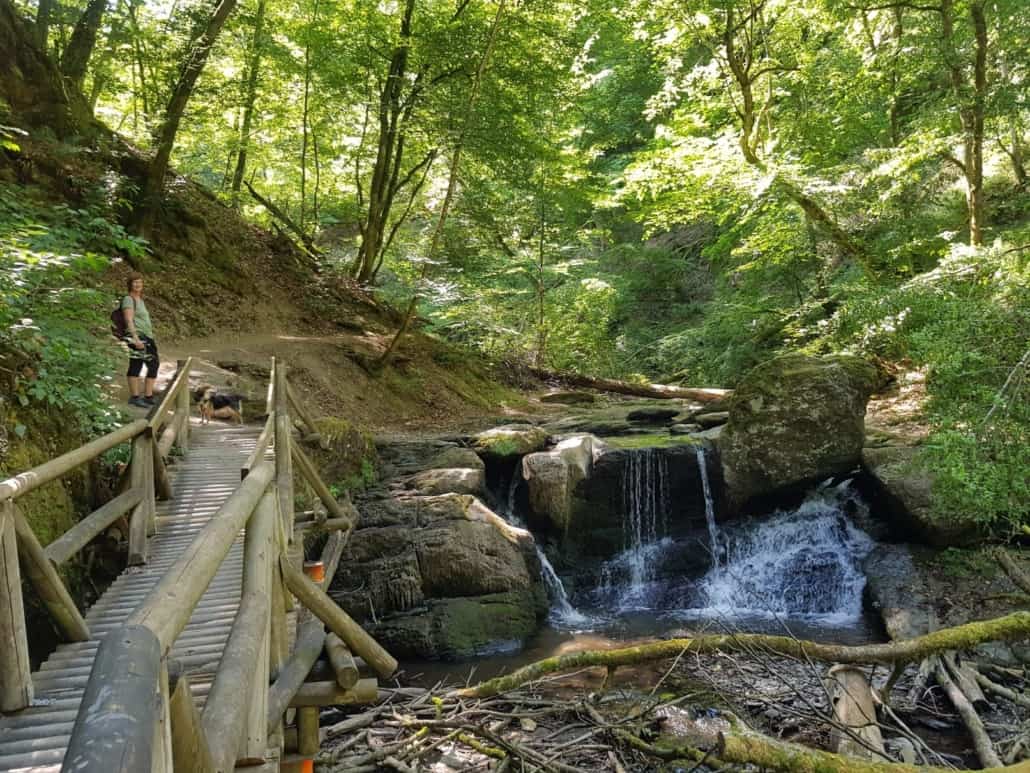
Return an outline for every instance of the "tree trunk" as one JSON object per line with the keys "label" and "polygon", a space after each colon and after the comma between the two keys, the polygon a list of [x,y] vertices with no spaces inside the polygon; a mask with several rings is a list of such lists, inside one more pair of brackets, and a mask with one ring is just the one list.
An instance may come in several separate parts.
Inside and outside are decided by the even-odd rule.
{"label": "tree trunk", "polygon": [[35,24],[37,44],[42,51],[47,52],[50,21],[53,7],[53,0],[39,0]]}
{"label": "tree trunk", "polygon": [[[478,96],[479,90],[496,40],[497,34],[505,8],[506,0],[500,0],[490,31],[487,43],[473,82],[466,105],[464,119],[453,149],[446,193],[431,237],[426,260],[423,264],[420,274],[420,281],[425,282],[438,249],[456,189],[461,156],[469,125]],[[399,329],[378,361],[378,367],[385,366],[396,347],[409,328],[416,312],[420,294],[417,289],[410,301]]]}
{"label": "tree trunk", "polygon": [[411,34],[411,24],[415,5],[414,0],[407,0],[400,26],[400,40],[393,50],[387,77],[380,92],[379,105],[379,138],[376,158],[368,193],[368,208],[364,222],[361,227],[362,241],[355,261],[354,272],[359,282],[368,282],[373,275],[383,244],[390,206],[392,202],[391,181],[396,179],[403,157],[404,137],[400,126],[403,107],[401,97],[406,77]]}
{"label": "tree trunk", "polygon": [[246,168],[252,129],[253,117],[264,43],[264,25],[266,10],[266,0],[258,0],[252,44],[245,82],[245,95],[238,144],[238,149],[231,187],[233,207],[239,207],[239,196]]}
{"label": "tree trunk", "polygon": [[63,53],[61,60],[61,70],[63,75],[81,88],[88,64],[96,43],[97,34],[107,7],[107,0],[90,0],[76,24],[69,42]]}
{"label": "tree trunk", "polygon": [[[769,106],[768,101],[760,110],[755,103],[754,84],[762,74],[762,70],[754,71],[754,46],[759,45],[762,35],[749,32],[759,21],[763,3],[752,3],[748,12],[739,20],[735,20],[732,5],[727,12],[725,26],[721,36],[724,49],[725,63],[731,74],[739,96],[736,109],[741,125],[740,146],[742,154],[747,163],[764,172],[768,171],[767,165],[758,154],[759,138],[759,117]],[[801,208],[820,232],[834,243],[843,254],[869,270],[872,264],[864,248],[845,231],[828,211],[810,195],[778,173],[774,172],[774,186]],[[767,69],[764,74],[771,78],[773,72]],[[742,31],[745,33],[741,42],[737,37]]]}
{"label": "tree trunk", "polygon": [[123,12],[124,0],[118,0],[114,21],[111,26],[103,52],[93,68],[93,76],[91,88],[88,98],[91,110],[95,111],[96,105],[110,77],[110,70],[108,66],[118,46],[122,42],[125,28],[125,16]]}
{"label": "tree trunk", "polygon": [[319,2],[315,0],[310,21],[307,28],[304,53],[304,80],[302,110],[302,137],[300,179],[300,201],[299,224],[302,230],[305,228],[308,139],[309,129],[309,111],[311,76],[311,44],[310,37],[318,22]]}
{"label": "tree trunk", "polygon": [[158,133],[156,153],[150,165],[143,193],[140,228],[141,234],[147,237],[152,230],[163,193],[165,175],[169,167],[170,159],[178,129],[187,104],[216,39],[225,22],[235,7],[237,0],[220,0],[203,33],[196,42],[183,67],[167,107]]}
{"label": "tree trunk", "polygon": [[986,100],[986,62],[988,43],[983,0],[975,0],[969,5],[975,40],[973,71],[972,96],[968,96],[970,88],[955,48],[954,7],[953,0],[942,0],[938,10],[941,16],[942,50],[947,65],[962,130],[963,156],[961,164],[966,184],[966,198],[970,245],[982,246],[985,211],[983,184],[983,153],[984,119]]}
{"label": "tree trunk", "polygon": [[634,396],[662,399],[687,399],[702,402],[711,402],[723,399],[732,393],[732,389],[676,387],[653,384],[641,384],[610,379],[598,378],[572,373],[566,373],[536,368],[530,368],[531,373],[540,379],[560,381],[569,385]]}
{"label": "tree trunk", "polygon": [[970,623],[936,631],[911,639],[881,644],[845,645],[807,641],[788,636],[731,633],[665,640],[612,650],[589,650],[547,658],[520,668],[507,675],[497,677],[467,688],[456,690],[455,694],[462,697],[487,697],[507,691],[548,674],[599,666],[614,667],[644,663],[679,657],[686,653],[763,651],[789,657],[849,664],[861,663],[902,664],[917,662],[944,651],[970,649],[985,642],[1019,640],[1030,636],[1030,612],[1016,612],[1000,618]]}

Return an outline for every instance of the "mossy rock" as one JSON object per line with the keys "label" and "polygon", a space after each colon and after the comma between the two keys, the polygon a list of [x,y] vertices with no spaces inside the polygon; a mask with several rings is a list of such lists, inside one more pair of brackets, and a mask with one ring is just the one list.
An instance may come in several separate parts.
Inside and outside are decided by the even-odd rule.
{"label": "mossy rock", "polygon": [[541,450],[547,442],[548,432],[541,428],[530,425],[521,425],[513,424],[494,428],[473,436],[472,445],[481,456],[497,459],[504,459],[521,456]]}
{"label": "mossy rock", "polygon": [[880,381],[877,369],[861,358],[844,355],[821,357],[793,354],[772,359],[756,367],[743,378],[729,402],[729,420],[719,440],[724,475],[731,503],[737,507],[754,497],[848,472],[859,464],[864,438],[864,417],[868,398]]}

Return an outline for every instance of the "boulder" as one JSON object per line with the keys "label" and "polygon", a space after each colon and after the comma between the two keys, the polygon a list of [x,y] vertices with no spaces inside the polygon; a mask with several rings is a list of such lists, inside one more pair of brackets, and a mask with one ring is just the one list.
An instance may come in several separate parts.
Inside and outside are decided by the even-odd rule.
{"label": "boulder", "polygon": [[894,640],[911,639],[938,629],[938,622],[932,598],[907,546],[898,544],[881,544],[876,546],[863,563],[863,570],[867,579],[867,590],[874,606],[879,611],[889,636]]}
{"label": "boulder", "polygon": [[[511,526],[472,496],[452,493],[436,496],[398,496],[375,502],[363,503],[363,525],[350,536],[346,571],[339,572],[329,592],[337,603],[358,621],[370,621],[370,632],[378,637],[381,626],[384,644],[398,655],[436,658],[468,656],[491,644],[529,637],[547,611],[546,593],[540,580],[540,567],[531,533]],[[370,512],[375,525],[368,525]]]}
{"label": "boulder", "polygon": [[539,397],[540,401],[544,403],[572,405],[575,404],[591,404],[596,402],[596,397],[592,393],[577,391],[558,391],[544,394]]}
{"label": "boulder", "polygon": [[669,433],[672,435],[688,435],[693,433],[702,429],[701,425],[692,423],[677,423],[679,424],[674,424],[669,427]]}
{"label": "boulder", "polygon": [[945,519],[935,518],[933,510],[934,474],[918,460],[919,447],[889,444],[888,446],[864,448],[862,454],[863,467],[871,475],[876,491],[885,501],[887,514],[894,526],[923,542],[942,547],[967,545],[979,539],[979,530],[972,514],[965,520],[952,517]]}
{"label": "boulder", "polygon": [[541,450],[547,442],[548,434],[546,430],[530,425],[506,425],[482,432],[472,437],[472,444],[478,454],[497,459],[503,459],[521,456]]}
{"label": "boulder", "polygon": [[473,449],[457,447],[449,447],[430,458],[425,464],[424,469],[463,468],[485,470],[485,464],[480,456]]}
{"label": "boulder", "polygon": [[602,452],[603,444],[599,439],[591,435],[578,435],[561,441],[553,450],[525,455],[522,460],[522,475],[527,484],[530,506],[535,514],[549,519],[554,527],[564,532],[568,529],[572,508],[573,494],[577,485],[590,475],[595,458]]}
{"label": "boulder", "polygon": [[737,508],[751,498],[770,493],[778,489],[812,482],[853,469],[860,461],[863,444],[866,403],[878,380],[877,370],[863,359],[847,355],[823,357],[793,354],[775,358],[760,365],[746,375],[729,400],[729,420],[719,440],[723,472],[731,505]]}
{"label": "boulder", "polygon": [[631,422],[655,424],[660,424],[668,422],[675,417],[682,411],[677,407],[666,407],[654,406],[652,407],[645,407],[632,410],[626,416],[627,420]]}
{"label": "boulder", "polygon": [[723,411],[721,412],[711,412],[699,414],[694,417],[694,421],[705,428],[709,428],[724,424],[729,420],[729,412]]}
{"label": "boulder", "polygon": [[459,660],[518,648],[537,628],[541,607],[546,608],[546,598],[524,590],[470,597],[432,600],[418,614],[408,613],[389,615],[374,622],[365,624],[370,634],[394,655],[403,658],[418,657],[432,659]]}
{"label": "boulder", "polygon": [[407,486],[425,495],[437,495],[450,493],[476,495],[482,494],[485,490],[485,471],[482,467],[477,469],[461,468],[444,468],[442,469],[429,469],[415,475],[408,479]]}

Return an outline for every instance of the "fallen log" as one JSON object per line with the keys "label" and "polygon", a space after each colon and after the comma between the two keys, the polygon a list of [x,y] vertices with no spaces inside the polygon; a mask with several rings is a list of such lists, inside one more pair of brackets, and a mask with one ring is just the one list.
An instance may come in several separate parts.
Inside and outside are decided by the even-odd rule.
{"label": "fallen log", "polygon": [[[818,771],[822,773],[941,773],[955,769],[882,761],[857,759],[769,737],[748,728],[738,718],[726,713],[731,728],[712,735],[704,745],[710,748],[704,750],[691,745],[653,745],[624,730],[616,729],[612,734],[619,740],[640,752],[664,760],[687,759],[697,761],[705,760],[709,765],[753,765],[764,772],[797,773],[801,771]],[[1028,773],[1030,765],[1026,761],[1007,766],[996,765],[985,769],[985,773]]]}
{"label": "fallen log", "polygon": [[712,402],[723,399],[731,394],[733,390],[714,388],[700,388],[678,387],[655,384],[641,384],[611,379],[596,378],[573,373],[565,373],[530,367],[530,372],[539,378],[547,380],[556,380],[571,386],[590,388],[625,395],[663,399],[686,399],[702,402]]}
{"label": "fallen log", "polygon": [[1030,612],[1019,611],[1003,617],[939,630],[911,639],[882,644],[844,645],[806,641],[787,636],[756,634],[724,634],[665,640],[631,647],[603,651],[593,650],[571,653],[537,661],[505,675],[454,691],[454,695],[461,697],[487,697],[507,691],[548,674],[597,666],[619,667],[672,658],[688,653],[764,651],[785,656],[848,664],[865,663],[895,664],[917,662],[929,656],[951,650],[965,650],[985,642],[1012,640],[1030,637]]}

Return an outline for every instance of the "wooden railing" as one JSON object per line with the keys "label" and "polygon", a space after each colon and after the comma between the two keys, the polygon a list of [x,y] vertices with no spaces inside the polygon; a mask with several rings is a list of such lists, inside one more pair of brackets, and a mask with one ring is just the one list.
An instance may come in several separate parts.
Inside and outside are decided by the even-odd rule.
{"label": "wooden railing", "polygon": [[[189,410],[188,374],[192,360],[183,361],[159,405],[144,419],[140,419],[24,473],[0,482],[0,712],[16,711],[31,704],[33,696],[19,567],[20,556],[26,575],[67,641],[87,641],[90,632],[56,569],[118,519],[130,512],[128,563],[135,564],[146,562],[147,535],[155,530],[155,499],[171,496],[164,460],[174,443],[185,450],[188,442]],[[126,442],[131,442],[132,456],[121,486],[122,492],[45,547],[40,544],[18,502],[21,497]]]}
{"label": "wooden railing", "polygon": [[[353,656],[358,655],[375,675],[386,679],[396,670],[397,662],[291,560],[290,545],[294,529],[293,461],[333,516],[324,522],[335,529],[324,552],[326,584],[331,580],[355,516],[335,501],[305,453],[292,441],[291,408],[298,408],[286,384],[285,366],[273,361],[267,401],[268,417],[256,447],[242,468],[242,482],[129,616],[125,625],[107,635],[100,645],[65,756],[63,770],[101,773],[186,770],[201,773],[232,770],[238,763],[261,763],[282,741],[284,712],[296,706],[299,749],[310,754],[318,747],[318,705],[374,701],[378,687],[376,678],[359,679]],[[241,601],[202,712],[197,713],[190,681],[168,654],[241,531],[245,529]],[[338,669],[335,682],[304,682],[327,641],[326,625],[330,630],[330,660]],[[296,598],[303,607],[298,613],[294,649],[287,654],[287,613]],[[318,432],[308,415],[297,411],[312,434]],[[274,449],[274,462],[266,458],[269,448]]]}

